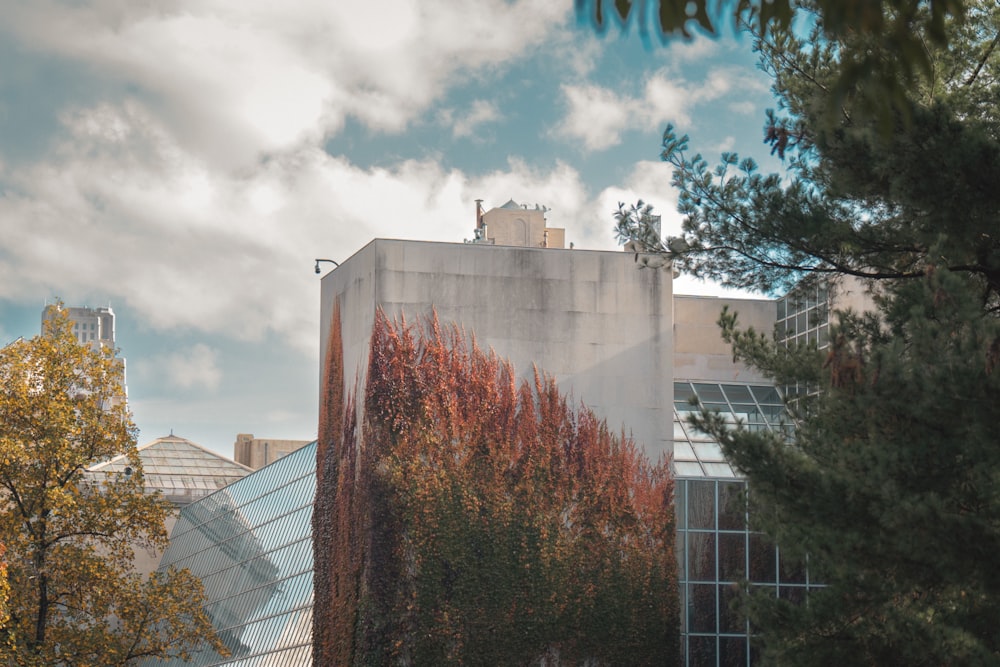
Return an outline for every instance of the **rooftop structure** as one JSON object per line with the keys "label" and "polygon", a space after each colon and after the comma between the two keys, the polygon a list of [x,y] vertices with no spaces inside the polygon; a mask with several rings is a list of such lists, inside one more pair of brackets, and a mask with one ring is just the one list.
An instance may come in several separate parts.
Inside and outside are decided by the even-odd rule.
{"label": "rooftop structure", "polygon": [[565,248],[565,229],[547,227],[545,213],[551,209],[535,204],[533,209],[526,205],[521,205],[511,199],[503,205],[484,212],[481,205],[482,200],[476,200],[476,224],[472,243],[508,246],[542,248]]}
{"label": "rooftop structure", "polygon": [[[144,486],[147,493],[160,493],[177,508],[181,508],[243,478],[250,473],[251,469],[219,455],[193,442],[172,434],[138,447],[138,452],[143,471]],[[123,454],[107,461],[89,467],[85,474],[92,479],[99,479],[106,475],[132,475],[131,464]],[[147,574],[157,569],[162,554],[154,551],[136,551],[134,565],[137,572]],[[165,528],[169,535],[176,520],[176,513],[165,520]]]}

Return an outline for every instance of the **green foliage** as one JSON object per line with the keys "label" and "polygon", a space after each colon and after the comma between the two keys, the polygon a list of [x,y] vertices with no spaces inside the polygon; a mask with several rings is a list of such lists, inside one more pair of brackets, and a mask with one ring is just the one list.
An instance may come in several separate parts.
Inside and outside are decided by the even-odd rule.
{"label": "green foliage", "polygon": [[[19,665],[127,665],[147,656],[164,657],[186,654],[193,647],[206,641],[222,649],[201,606],[203,597],[200,582],[184,570],[143,579],[132,571],[135,549],[164,549],[167,539],[163,523],[171,507],[166,501],[144,492],[141,463],[135,445],[135,429],[125,407],[120,371],[112,351],[77,343],[65,314],[54,305],[43,335],[28,341],[20,340],[0,350],[0,485],[4,499],[0,516],[0,541],[5,547],[10,588],[9,617],[3,624],[5,658]],[[84,473],[87,467],[119,455],[127,455],[133,474],[98,478]]]}
{"label": "green foliage", "polygon": [[[965,22],[945,21],[948,50],[930,47],[932,80],[908,87],[904,112],[897,113],[888,126],[850,106],[839,106],[839,116],[831,119],[826,110],[838,100],[833,84],[845,66],[847,44],[800,39],[790,32],[776,32],[772,38],[757,40],[763,68],[774,76],[774,89],[786,116],[768,113],[767,140],[786,161],[788,174],[762,174],[754,160],[724,153],[718,167],[688,150],[688,139],[669,126],[664,134],[662,158],[674,166],[673,185],[680,190],[679,209],[685,216],[681,238],[653,242],[634,231],[636,216],[623,207],[617,215],[619,233],[643,243],[645,249],[665,253],[680,270],[735,287],[782,293],[808,273],[846,275],[875,280],[920,278],[935,266],[971,274],[978,280],[985,301],[995,306],[1000,284],[1000,189],[1000,128],[994,106],[1000,53],[994,48],[1000,35],[1000,9],[985,1],[969,8]],[[956,59],[955,53],[978,57],[968,62]]]}
{"label": "green foliage", "polygon": [[[977,286],[969,276],[940,270],[920,280],[907,282],[882,301],[881,317],[843,317],[822,365],[800,353],[799,361],[808,374],[820,369],[822,392],[801,409],[794,447],[769,435],[730,430],[713,414],[702,414],[699,425],[718,436],[727,455],[749,477],[754,520],[783,546],[783,554],[808,554],[811,577],[830,586],[811,595],[807,607],[751,595],[745,609],[761,631],[766,655],[775,664],[873,664],[952,665],[995,664],[1000,658],[1000,639],[992,622],[1000,613],[1000,579],[994,563],[1000,544],[1000,451],[996,446],[1000,409],[1000,320],[983,312]],[[788,371],[790,354],[739,332],[734,317],[724,314],[722,324],[739,357],[776,376]]]}
{"label": "green foliage", "polygon": [[[663,241],[642,236],[639,211],[622,206],[617,216],[619,233],[665,255],[680,269],[733,286],[780,293],[802,281],[859,277],[875,294],[873,314],[838,313],[827,349],[781,347],[768,332],[742,331],[734,314],[724,312],[719,323],[737,358],[759,368],[781,385],[807,385],[819,391],[789,402],[797,422],[794,444],[772,435],[731,429],[710,412],[697,417],[700,427],[717,436],[731,462],[747,474],[753,520],[781,545],[783,557],[807,559],[811,577],[828,585],[810,596],[806,605],[750,594],[743,604],[769,663],[783,665],[905,664],[910,665],[971,665],[1000,663],[1000,638],[992,621],[1000,614],[995,555],[1000,544],[1000,450],[996,447],[1000,382],[1000,124],[995,105],[1000,69],[1000,10],[994,2],[968,2],[963,16],[922,3],[892,3],[896,17],[909,19],[927,57],[906,66],[892,63],[879,39],[895,32],[835,34],[830,29],[832,3],[818,3],[811,35],[776,28],[756,40],[763,68],[773,76],[780,111],[768,113],[765,142],[786,162],[787,174],[763,175],[754,162],[726,153],[717,167],[688,150],[688,138],[667,127],[662,158],[672,164],[684,220],[682,237]],[[844,92],[843,83],[867,67],[892,85]],[[891,99],[891,112],[878,112],[879,94]],[[842,3],[854,7],[889,7],[888,3]]]}
{"label": "green foliage", "polygon": [[511,366],[467,343],[458,329],[443,330],[434,319],[419,327],[391,323],[379,312],[372,337],[360,447],[354,440],[353,424],[345,423],[343,444],[331,442],[336,462],[320,491],[337,495],[327,552],[317,552],[317,561],[333,561],[334,592],[346,614],[327,620],[333,628],[320,630],[322,659],[342,658],[337,664],[437,664],[530,665],[544,659],[562,664],[669,664],[679,651],[678,611],[671,479],[667,463],[652,466],[630,440],[614,435],[587,410],[571,410],[551,379],[536,374],[535,383],[516,384]]}

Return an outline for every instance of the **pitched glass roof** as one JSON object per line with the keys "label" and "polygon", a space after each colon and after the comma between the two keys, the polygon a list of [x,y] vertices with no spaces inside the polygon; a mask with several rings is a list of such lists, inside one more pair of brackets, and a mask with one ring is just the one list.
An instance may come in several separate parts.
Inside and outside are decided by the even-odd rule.
{"label": "pitched glass roof", "polygon": [[674,386],[673,466],[676,477],[730,478],[743,476],[728,463],[719,444],[713,437],[698,430],[687,422],[688,415],[701,409],[691,403],[691,397],[697,396],[701,407],[720,412],[727,423],[734,427],[739,424],[751,431],[767,430],[791,434],[790,418],[779,393],[775,387],[769,385],[686,381],[675,381]]}
{"label": "pitched glass roof", "polygon": [[[138,448],[146,487],[150,491],[160,490],[167,499],[178,505],[186,505],[247,476],[252,469],[220,455],[186,439],[172,435],[156,439]],[[99,473],[126,473],[129,462],[123,455],[90,467],[87,472],[95,476]]]}

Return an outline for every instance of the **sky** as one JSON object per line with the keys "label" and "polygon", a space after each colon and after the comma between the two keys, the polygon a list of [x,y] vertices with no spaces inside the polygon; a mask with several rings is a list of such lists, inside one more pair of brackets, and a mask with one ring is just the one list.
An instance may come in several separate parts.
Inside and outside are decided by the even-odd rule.
{"label": "sky", "polygon": [[[316,436],[319,374],[319,284],[314,258],[346,259],[375,237],[460,242],[472,236],[476,198],[488,209],[513,200],[547,207],[548,226],[563,227],[576,248],[616,250],[612,215],[620,202],[648,201],[662,214],[665,234],[676,233],[681,222],[668,166],[659,160],[662,132],[672,122],[711,163],[725,150],[756,158],[765,169],[778,169],[762,142],[765,111],[776,104],[747,37],[644,42],[633,29],[600,35],[573,13],[573,0],[285,0],[89,0],[2,0],[4,20],[0,24],[0,344],[39,333],[42,307],[58,298],[70,306],[111,306],[116,314],[117,344],[126,360],[129,402],[142,444],[173,432],[231,458],[238,432],[269,438],[312,439]],[[720,294],[720,288],[682,277],[675,281],[676,293]]]}

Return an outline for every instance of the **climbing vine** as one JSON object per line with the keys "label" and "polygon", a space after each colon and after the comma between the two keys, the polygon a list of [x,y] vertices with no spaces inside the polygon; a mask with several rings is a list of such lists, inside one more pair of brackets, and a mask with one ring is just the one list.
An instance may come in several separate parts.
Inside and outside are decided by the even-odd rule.
{"label": "climbing vine", "polygon": [[321,448],[319,487],[315,518],[317,590],[331,596],[331,602],[316,605],[316,658],[323,664],[536,664],[544,658],[551,664],[664,664],[679,653],[678,604],[671,479],[668,462],[650,463],[630,439],[613,433],[586,408],[573,409],[552,378],[536,370],[532,381],[518,382],[510,364],[472,344],[456,326],[442,326],[435,316],[412,325],[378,314],[373,328],[359,439],[350,399],[335,399],[342,365],[341,349],[329,350],[324,408],[322,436],[332,440]]}

